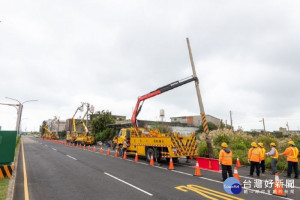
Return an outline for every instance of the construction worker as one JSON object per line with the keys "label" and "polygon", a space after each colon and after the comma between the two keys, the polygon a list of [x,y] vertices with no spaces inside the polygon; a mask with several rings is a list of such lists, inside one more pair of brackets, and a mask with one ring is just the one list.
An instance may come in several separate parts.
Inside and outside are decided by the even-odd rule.
{"label": "construction worker", "polygon": [[127,139],[124,141],[123,150],[123,154],[124,156],[124,152],[128,149],[126,148],[130,146],[130,141],[131,140]]}
{"label": "construction worker", "polygon": [[224,182],[227,178],[227,172],[229,176],[229,177],[233,177],[232,168],[232,151],[229,150],[228,147],[227,143],[223,142],[221,145],[222,148],[219,154],[219,164],[221,165],[222,169],[222,177]]}
{"label": "construction worker", "polygon": [[114,136],[113,140],[112,141],[113,145],[113,149],[114,151],[117,145],[118,141],[118,140],[117,136]]}
{"label": "construction worker", "polygon": [[260,168],[261,154],[261,150],[258,148],[256,143],[254,142],[251,143],[251,148],[249,149],[248,156],[248,162],[250,162],[250,172],[249,176],[253,177],[254,170],[254,166],[256,169],[256,173],[259,178],[260,174]]}
{"label": "construction worker", "polygon": [[294,168],[295,174],[295,179],[298,179],[298,159],[299,151],[297,147],[295,147],[295,145],[294,141],[290,141],[288,142],[289,146],[283,153],[279,154],[283,156],[286,155],[287,157],[288,165],[287,178],[291,178],[292,168]]}
{"label": "construction worker", "polygon": [[258,143],[258,144],[261,151],[261,158],[260,167],[262,171],[262,174],[266,173],[265,172],[265,155],[266,151],[264,147],[263,148],[263,143],[262,142]]}
{"label": "construction worker", "polygon": [[272,143],[270,143],[271,148],[270,152],[267,152],[266,154],[267,156],[271,156],[271,161],[272,173],[270,174],[275,175],[276,172],[277,174],[277,168],[278,156],[278,152],[276,148],[276,145],[273,141]]}

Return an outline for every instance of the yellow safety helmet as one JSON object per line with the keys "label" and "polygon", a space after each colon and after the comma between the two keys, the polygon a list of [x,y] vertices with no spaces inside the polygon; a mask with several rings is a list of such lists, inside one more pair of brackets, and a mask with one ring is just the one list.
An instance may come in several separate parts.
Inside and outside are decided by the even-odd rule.
{"label": "yellow safety helmet", "polygon": [[294,146],[295,145],[294,141],[289,141],[288,143],[289,145],[293,145]]}
{"label": "yellow safety helmet", "polygon": [[261,142],[257,144],[261,147],[263,147],[263,143]]}
{"label": "yellow safety helmet", "polygon": [[273,142],[269,144],[272,146],[275,146],[276,148],[276,144]]}
{"label": "yellow safety helmet", "polygon": [[257,147],[257,146],[256,142],[252,142],[251,145],[253,147]]}
{"label": "yellow safety helmet", "polygon": [[221,145],[222,147],[227,148],[228,147],[227,143],[223,142]]}

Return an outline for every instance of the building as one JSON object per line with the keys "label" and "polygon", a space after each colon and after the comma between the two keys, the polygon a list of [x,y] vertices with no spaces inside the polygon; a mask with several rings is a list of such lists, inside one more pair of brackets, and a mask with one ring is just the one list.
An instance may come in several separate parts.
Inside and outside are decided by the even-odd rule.
{"label": "building", "polygon": [[279,132],[282,132],[284,136],[285,135],[300,135],[300,131],[298,130],[287,130],[286,128],[280,127],[279,130]]}
{"label": "building", "polygon": [[49,130],[53,132],[61,132],[65,131],[65,127],[66,121],[64,120],[58,120],[48,119],[46,122],[47,125]]}
{"label": "building", "polygon": [[[173,117],[169,118],[171,119],[171,122],[178,122],[184,124],[192,125],[196,126],[200,126],[202,124],[202,120],[200,115],[197,115],[193,116],[185,116]],[[206,118],[207,122],[210,122],[218,126],[220,125],[221,119],[219,119],[210,115],[206,115]]]}

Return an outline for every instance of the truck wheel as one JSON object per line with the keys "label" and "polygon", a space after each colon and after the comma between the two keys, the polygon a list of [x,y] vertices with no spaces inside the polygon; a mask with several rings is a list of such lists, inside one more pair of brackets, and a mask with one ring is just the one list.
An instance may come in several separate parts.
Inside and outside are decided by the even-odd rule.
{"label": "truck wheel", "polygon": [[151,154],[155,160],[154,155],[155,157],[154,150],[152,148],[148,148],[147,151],[146,156],[148,163],[151,159]]}

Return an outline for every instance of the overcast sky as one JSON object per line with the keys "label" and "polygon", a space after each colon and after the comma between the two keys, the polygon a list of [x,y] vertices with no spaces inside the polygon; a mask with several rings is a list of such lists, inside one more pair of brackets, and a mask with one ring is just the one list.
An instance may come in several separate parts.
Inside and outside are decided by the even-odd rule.
{"label": "overcast sky", "polygon": [[[43,120],[58,116],[62,119],[71,118],[80,102],[88,102],[95,106],[96,110],[108,110],[117,115],[125,115],[130,118],[138,97],[166,84],[192,75],[186,40],[189,37],[200,84],[200,88],[206,114],[229,121],[229,110],[233,112],[233,123],[236,129],[239,125],[245,130],[262,128],[261,118],[265,118],[266,130],[276,130],[280,127],[286,127],[287,121],[291,130],[298,130],[300,126],[300,22],[299,1],[238,1],[173,1],[129,1],[47,0],[3,0],[0,5],[0,103],[16,103],[4,97],[9,97],[24,101],[37,98],[38,102],[29,102],[24,104],[22,128],[29,131],[38,129]],[[145,101],[138,119],[159,120],[159,109],[164,109],[168,121],[172,116],[196,115],[200,113],[194,84],[191,83]],[[15,108],[0,105],[0,126],[6,130],[15,128],[17,113]]]}

